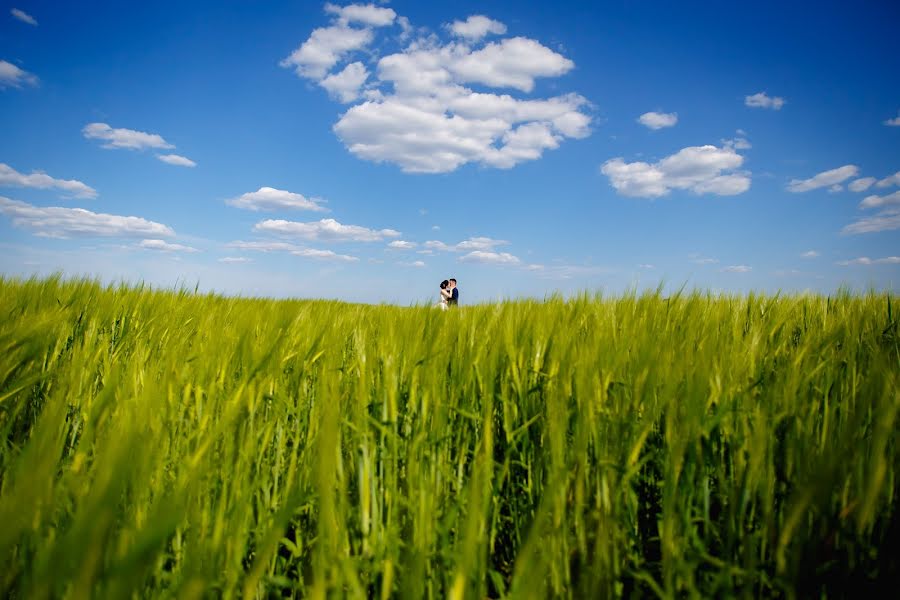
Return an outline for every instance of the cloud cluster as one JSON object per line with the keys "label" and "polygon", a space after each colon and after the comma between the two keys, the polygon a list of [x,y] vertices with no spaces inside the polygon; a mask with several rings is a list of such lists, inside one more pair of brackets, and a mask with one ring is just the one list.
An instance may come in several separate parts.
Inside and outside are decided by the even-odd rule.
{"label": "cloud cluster", "polygon": [[23,202],[0,197],[0,212],[10,218],[14,226],[31,230],[36,235],[44,237],[61,238],[93,236],[100,237],[132,237],[153,238],[174,236],[174,231],[168,226],[138,217],[114,215],[94,212],[79,208],[47,207],[39,207]]}
{"label": "cloud cluster", "polygon": [[895,118],[890,118],[884,121],[884,125],[894,127],[900,127],[900,110],[898,110],[898,114]]}
{"label": "cloud cluster", "polygon": [[316,198],[310,199],[300,194],[265,186],[254,192],[245,193],[236,198],[226,200],[226,204],[238,208],[254,211],[268,211],[284,209],[293,210],[305,210],[321,212],[327,212],[327,208],[320,205],[321,200]]}
{"label": "cloud cluster", "polygon": [[673,127],[678,121],[677,113],[670,113],[648,112],[641,115],[638,119],[639,123],[651,129],[656,130],[663,128]]}
{"label": "cloud cluster", "polygon": [[5,163],[0,163],[0,186],[19,187],[41,189],[58,189],[76,198],[95,198],[97,194],[96,190],[80,181],[56,179],[44,173],[36,172],[26,175],[17,171]]}
{"label": "cloud cluster", "polygon": [[0,60],[0,90],[7,87],[20,88],[24,86],[36,86],[39,80],[36,76],[20,68],[14,64],[4,60]]}
{"label": "cloud cluster", "polygon": [[540,158],[545,150],[557,148],[564,139],[586,137],[590,132],[589,102],[575,93],[543,99],[520,99],[510,94],[476,91],[470,85],[532,92],[538,78],[559,77],[574,68],[574,62],[530,38],[515,37],[484,43],[483,38],[489,34],[503,35],[506,26],[479,14],[445,27],[456,38],[443,43],[436,34],[416,38],[399,52],[378,57],[374,75],[359,60],[340,67],[340,63],[353,53],[368,49],[375,38],[375,29],[398,23],[406,36],[411,32],[409,24],[390,9],[366,5],[351,5],[339,8],[330,5],[325,9],[334,16],[331,25],[317,29],[280,65],[294,68],[298,75],[318,83],[340,102],[353,103],[332,128],[351,153],[365,160],[397,164],[404,172],[447,173],[469,163],[498,168],[510,168],[521,162]]}
{"label": "cloud cluster", "polygon": [[[798,193],[805,192],[825,187],[832,188],[832,191],[839,191],[841,183],[858,175],[860,169],[855,165],[845,165],[841,167],[822,172],[810,178],[801,180],[797,179],[792,179],[786,187],[789,192]],[[835,190],[834,186],[839,186]]]}
{"label": "cloud cluster", "polygon": [[255,232],[271,234],[313,242],[375,242],[401,236],[400,232],[390,229],[375,230],[356,225],[344,225],[331,218],[312,222],[299,222],[283,220],[265,220],[258,223],[253,227]]}
{"label": "cloud cluster", "polygon": [[503,252],[494,252],[488,251],[476,250],[467,254],[460,258],[460,262],[469,262],[485,264],[509,266],[515,266],[520,264],[521,260],[517,257],[509,253]]}
{"label": "cloud cluster", "polygon": [[736,152],[733,146],[718,147],[710,145],[683,148],[678,152],[652,164],[640,161],[628,163],[621,157],[605,161],[600,171],[609,178],[611,184],[619,194],[624,196],[653,198],[666,195],[674,189],[688,190],[697,194],[734,195],[742,193],[749,189],[751,182],[750,173],[736,170],[743,164],[744,157]]}
{"label": "cloud cluster", "polygon": [[770,109],[775,110],[780,110],[785,103],[784,98],[775,96],[776,97],[769,97],[766,92],[758,92],[758,93],[746,96],[745,99],[745,105],[749,107]]}

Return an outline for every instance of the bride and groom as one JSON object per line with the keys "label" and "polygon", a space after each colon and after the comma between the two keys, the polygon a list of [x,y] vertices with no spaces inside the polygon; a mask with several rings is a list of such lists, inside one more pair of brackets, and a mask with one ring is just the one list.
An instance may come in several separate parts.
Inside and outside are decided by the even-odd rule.
{"label": "bride and groom", "polygon": [[437,306],[443,310],[446,310],[450,307],[454,307],[458,306],[459,296],[459,292],[456,279],[452,278],[451,279],[442,281],[440,284],[440,297]]}

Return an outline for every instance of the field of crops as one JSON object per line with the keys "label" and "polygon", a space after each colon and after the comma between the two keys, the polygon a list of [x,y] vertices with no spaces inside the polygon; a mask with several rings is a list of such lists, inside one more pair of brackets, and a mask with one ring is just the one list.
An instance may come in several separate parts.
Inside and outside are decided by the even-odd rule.
{"label": "field of crops", "polygon": [[0,282],[0,596],[16,598],[240,597],[523,598],[843,596],[896,579],[900,567],[900,450],[896,434],[900,399],[900,345],[896,299],[889,294],[782,297],[642,294],[489,304],[450,311],[326,302],[228,298],[194,293],[118,287],[55,279]]}

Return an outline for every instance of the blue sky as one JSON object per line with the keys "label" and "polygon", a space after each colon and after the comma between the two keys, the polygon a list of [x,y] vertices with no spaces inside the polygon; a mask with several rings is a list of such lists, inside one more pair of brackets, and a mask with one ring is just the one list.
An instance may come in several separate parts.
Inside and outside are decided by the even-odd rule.
{"label": "blue sky", "polygon": [[722,9],[711,3],[636,3],[406,2],[346,4],[237,2],[71,3],[15,1],[0,16],[0,273],[18,275],[62,272],[167,286],[182,284],[233,294],[338,298],[357,301],[430,302],[441,278],[456,276],[465,302],[600,289],[613,293],[659,285],[731,291],[894,289],[900,273],[900,41],[894,32],[900,9],[895,3],[755,3]]}

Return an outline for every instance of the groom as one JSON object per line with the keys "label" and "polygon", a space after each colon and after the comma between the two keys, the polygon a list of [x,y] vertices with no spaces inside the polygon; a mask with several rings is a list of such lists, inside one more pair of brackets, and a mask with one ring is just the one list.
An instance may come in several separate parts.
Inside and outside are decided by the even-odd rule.
{"label": "groom", "polygon": [[457,283],[456,279],[452,278],[449,281],[449,288],[451,292],[451,295],[447,302],[450,307],[457,307],[459,299],[459,291],[457,287]]}

